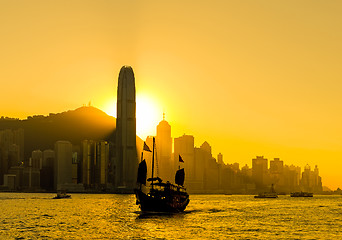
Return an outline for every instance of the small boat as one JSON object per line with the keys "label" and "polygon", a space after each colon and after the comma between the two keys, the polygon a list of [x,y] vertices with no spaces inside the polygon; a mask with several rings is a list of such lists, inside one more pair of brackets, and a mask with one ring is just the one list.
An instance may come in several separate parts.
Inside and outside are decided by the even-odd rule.
{"label": "small boat", "polygon": [[290,196],[293,197],[313,197],[313,193],[306,192],[302,192],[302,191],[300,192],[296,192],[290,193]]}
{"label": "small boat", "polygon": [[52,198],[55,199],[60,199],[67,198],[71,198],[71,195],[66,194],[66,192],[58,192],[56,196]]}
{"label": "small boat", "polygon": [[254,198],[278,198],[278,194],[275,192],[273,184],[272,183],[271,190],[270,192],[259,193],[258,195],[254,196]]}
{"label": "small boat", "polygon": [[[173,184],[168,181],[165,184],[160,177],[153,177],[154,165],[154,160],[155,138],[153,138],[152,169],[152,177],[147,180],[147,182],[151,182],[147,188],[146,184],[146,179],[147,171],[146,161],[144,160],[141,161],[138,168],[138,172],[137,185],[140,185],[134,190],[136,197],[136,204],[140,206],[141,211],[146,212],[180,212],[184,211],[189,203],[189,196],[184,186],[184,179],[185,175],[184,168],[177,170],[175,177],[175,184]],[[144,151],[151,151],[145,143],[144,144]],[[183,161],[179,155],[179,161],[183,163]],[[143,158],[143,152],[142,154],[142,160]]]}

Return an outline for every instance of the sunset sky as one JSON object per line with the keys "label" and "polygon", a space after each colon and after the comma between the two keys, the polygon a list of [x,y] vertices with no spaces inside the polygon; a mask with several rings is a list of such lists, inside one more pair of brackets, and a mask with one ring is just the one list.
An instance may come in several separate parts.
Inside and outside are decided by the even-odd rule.
{"label": "sunset sky", "polygon": [[118,74],[122,65],[131,65],[135,73],[137,101],[137,133],[142,138],[156,134],[155,128],[165,112],[167,120],[172,127],[172,137],[178,137],[184,134],[195,135],[195,144],[198,148],[205,140],[211,145],[214,157],[221,152],[226,163],[238,162],[242,166],[247,164],[251,167],[252,157],[262,155],[271,160],[278,157],[286,164],[298,165],[303,169],[307,163],[313,168],[317,164],[325,186],[335,189],[342,186],[342,1],[289,0],[277,1],[236,0],[208,1],[161,1],[67,0],[51,1],[1,0],[0,5],[0,76],[1,82],[0,115],[12,117],[25,118],[30,115],[56,113],[77,108],[91,101],[92,105],[116,117],[116,91]]}

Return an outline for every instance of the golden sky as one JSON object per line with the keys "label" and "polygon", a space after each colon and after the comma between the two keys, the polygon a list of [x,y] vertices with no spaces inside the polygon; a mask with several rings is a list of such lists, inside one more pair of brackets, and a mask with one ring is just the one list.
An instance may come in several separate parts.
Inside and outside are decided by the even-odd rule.
{"label": "golden sky", "polygon": [[1,0],[0,5],[0,72],[1,86],[0,103],[1,115],[23,118],[29,115],[54,113],[74,109],[91,101],[93,105],[115,116],[116,91],[118,74],[122,65],[132,66],[136,76],[138,136],[155,135],[155,126],[162,118],[162,113],[166,112],[166,120],[171,124],[173,138],[185,134],[194,135],[196,147],[207,141],[212,147],[214,156],[221,152],[226,163],[237,162],[251,166],[251,159],[258,155],[263,155],[270,160],[278,156],[287,164],[318,166],[325,185],[335,189],[342,186],[342,43],[342,1],[289,0],[277,1],[272,0],[170,1],[61,0],[57,1]]}

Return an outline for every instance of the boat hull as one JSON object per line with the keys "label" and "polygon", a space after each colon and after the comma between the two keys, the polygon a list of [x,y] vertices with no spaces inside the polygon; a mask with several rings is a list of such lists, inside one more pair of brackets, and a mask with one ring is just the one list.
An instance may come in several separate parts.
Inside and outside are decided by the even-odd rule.
{"label": "boat hull", "polygon": [[148,212],[180,212],[184,211],[190,201],[188,195],[177,194],[170,196],[163,197],[151,195],[152,194],[147,194],[138,189],[135,189],[135,192],[137,200],[137,204],[140,205],[141,211]]}
{"label": "boat hull", "polygon": [[278,198],[278,195],[275,193],[261,193],[258,195],[254,196],[254,198]]}
{"label": "boat hull", "polygon": [[278,196],[254,196],[254,198],[278,198]]}
{"label": "boat hull", "polygon": [[52,198],[54,199],[64,199],[71,198],[71,196],[69,195],[65,195],[67,196],[58,196]]}

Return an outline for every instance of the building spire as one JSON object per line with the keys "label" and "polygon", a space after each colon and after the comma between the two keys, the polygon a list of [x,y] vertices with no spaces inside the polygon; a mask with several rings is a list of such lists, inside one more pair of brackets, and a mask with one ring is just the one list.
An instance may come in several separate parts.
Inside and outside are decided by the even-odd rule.
{"label": "building spire", "polygon": [[165,121],[165,112],[163,112],[163,121]]}

